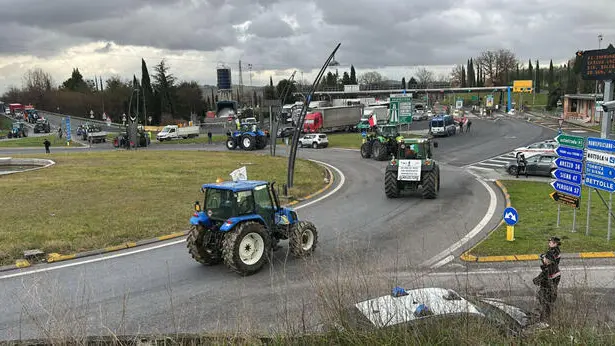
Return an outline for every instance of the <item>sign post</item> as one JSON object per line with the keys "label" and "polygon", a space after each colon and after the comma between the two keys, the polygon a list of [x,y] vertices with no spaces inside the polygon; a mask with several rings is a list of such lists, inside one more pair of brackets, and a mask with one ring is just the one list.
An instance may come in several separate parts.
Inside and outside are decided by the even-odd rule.
{"label": "sign post", "polygon": [[[555,191],[549,195],[554,201],[558,202],[557,227],[559,227],[560,223],[561,206],[562,204],[573,208],[573,217],[572,232],[576,232],[576,213],[580,206],[581,190],[583,166],[583,156],[585,144],[585,138],[581,137],[562,134],[561,133],[554,139],[559,143],[559,147],[556,149],[556,153],[559,157],[555,160],[556,170],[552,173],[554,180],[551,184]],[[564,121],[561,118],[560,124]]]}
{"label": "sign post", "polygon": [[506,240],[509,241],[514,241],[514,225],[518,222],[519,218],[518,212],[517,212],[515,208],[511,207],[507,207],[504,211],[503,216],[504,221],[507,223],[507,227]]}
{"label": "sign post", "polygon": [[[607,227],[607,241],[610,241],[611,236],[612,200],[612,193],[615,192],[615,140],[612,139],[591,137],[587,139],[585,174],[583,183],[587,187],[609,192],[609,205],[608,203],[609,217]],[[589,234],[589,220],[586,229],[586,234]],[[588,207],[588,221],[590,216],[589,205]]]}
{"label": "sign post", "polygon": [[67,146],[71,145],[70,144],[71,138],[71,127],[70,116],[68,116],[65,118],[66,136]]}

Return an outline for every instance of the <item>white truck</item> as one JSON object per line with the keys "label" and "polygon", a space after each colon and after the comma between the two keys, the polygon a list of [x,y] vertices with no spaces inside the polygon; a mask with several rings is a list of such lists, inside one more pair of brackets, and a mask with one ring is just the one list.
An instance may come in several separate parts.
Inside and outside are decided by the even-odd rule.
{"label": "white truck", "polygon": [[158,141],[162,142],[162,141],[182,138],[185,139],[189,138],[198,137],[200,132],[199,126],[194,126],[180,127],[177,125],[167,125],[158,133],[156,137]]}

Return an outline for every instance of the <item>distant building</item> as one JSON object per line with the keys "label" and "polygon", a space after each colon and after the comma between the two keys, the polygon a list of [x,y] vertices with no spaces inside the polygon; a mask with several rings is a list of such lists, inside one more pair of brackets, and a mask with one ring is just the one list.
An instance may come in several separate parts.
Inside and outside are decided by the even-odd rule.
{"label": "distant building", "polygon": [[579,120],[585,122],[599,122],[602,111],[596,111],[596,101],[601,101],[604,95],[586,94],[564,94],[563,109],[563,117],[566,119],[570,119]]}

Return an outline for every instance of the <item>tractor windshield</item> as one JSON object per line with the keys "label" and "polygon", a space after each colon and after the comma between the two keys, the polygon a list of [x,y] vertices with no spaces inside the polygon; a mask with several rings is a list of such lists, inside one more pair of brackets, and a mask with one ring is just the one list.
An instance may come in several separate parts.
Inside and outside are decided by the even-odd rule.
{"label": "tractor windshield", "polygon": [[404,159],[425,159],[429,156],[426,155],[425,147],[428,145],[424,143],[406,143],[400,146],[400,157]]}
{"label": "tractor windshield", "polygon": [[217,220],[226,220],[231,217],[249,214],[253,213],[254,209],[254,199],[252,191],[242,191],[234,192],[229,190],[219,189],[207,189],[205,200],[205,211],[210,218]]}
{"label": "tractor windshield", "polygon": [[397,128],[396,126],[382,126],[380,130],[382,136],[389,137],[395,137],[397,134],[398,133]]}

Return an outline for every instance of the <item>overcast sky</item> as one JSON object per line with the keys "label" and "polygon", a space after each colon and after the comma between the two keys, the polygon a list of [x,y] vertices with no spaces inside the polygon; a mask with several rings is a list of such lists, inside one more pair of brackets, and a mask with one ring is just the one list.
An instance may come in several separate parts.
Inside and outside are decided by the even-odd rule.
{"label": "overcast sky", "polygon": [[140,77],[140,58],[144,57],[150,68],[163,58],[167,59],[173,73],[181,79],[194,79],[203,84],[215,84],[216,66],[224,62],[233,69],[233,82],[238,83],[238,61],[242,59],[244,85],[251,83],[247,64],[252,64],[252,84],[261,85],[273,74],[274,81],[286,77],[296,68],[306,79],[313,76],[313,69],[318,68],[338,42],[343,43],[336,57],[340,64],[340,73],[353,63],[359,73],[374,69],[393,80],[411,76],[417,66],[428,66],[438,73],[447,73],[451,67],[487,49],[510,48],[523,62],[530,58],[561,63],[579,49],[595,49],[598,45],[597,34],[604,34],[603,47],[615,40],[615,0],[429,0],[196,0],[108,0],[96,2],[89,0],[3,0],[0,13],[0,94],[11,85],[21,86],[21,77],[29,68],[40,67],[52,74],[57,84],[68,78],[73,67],[78,67],[86,78],[118,74],[128,79],[134,74]]}

